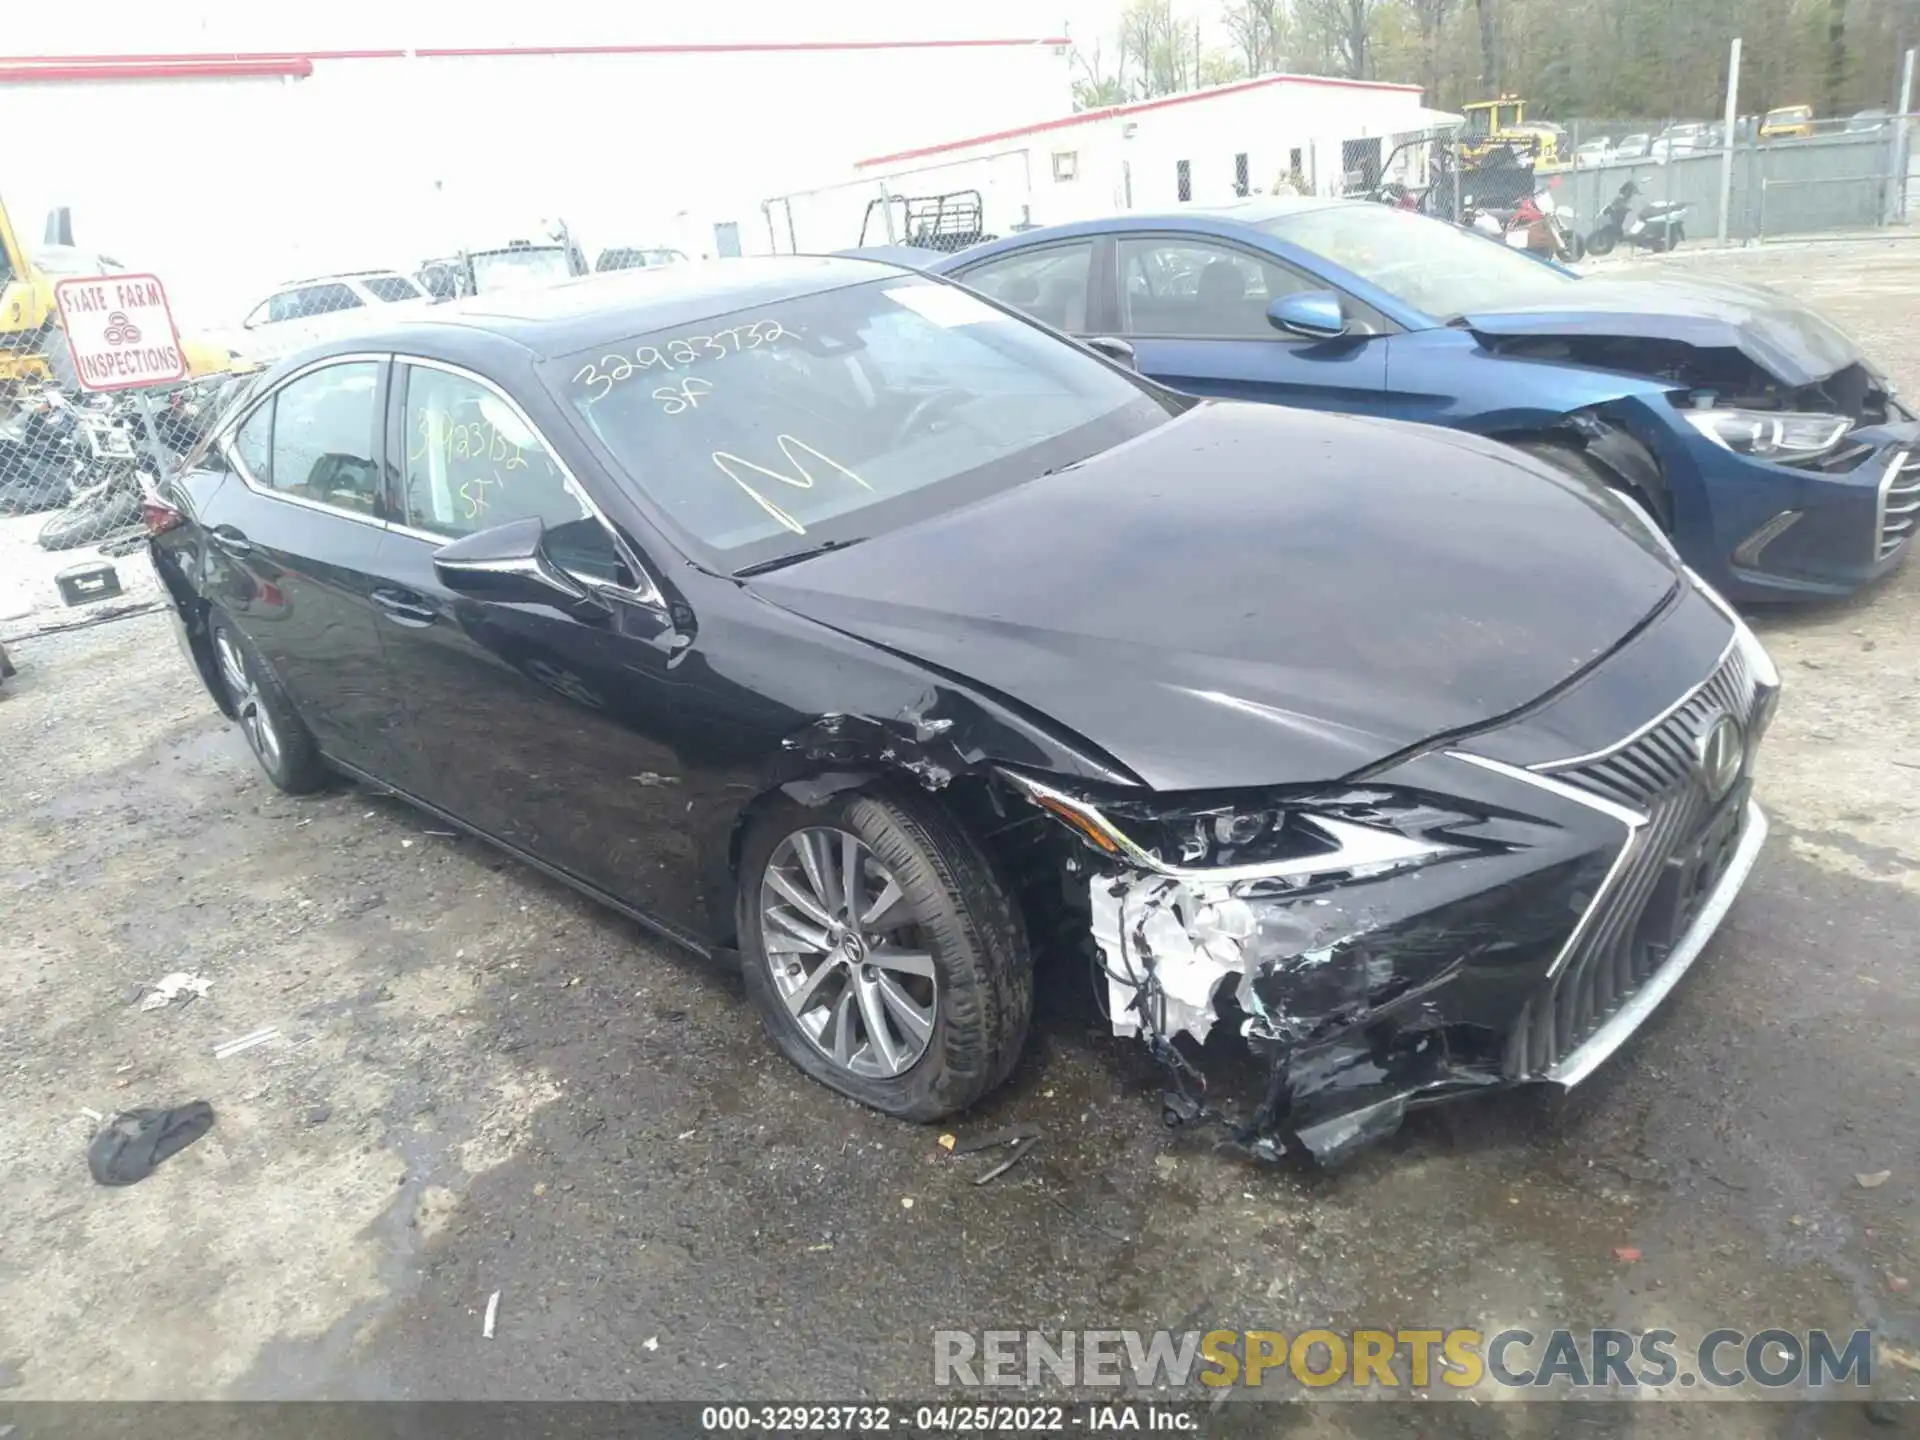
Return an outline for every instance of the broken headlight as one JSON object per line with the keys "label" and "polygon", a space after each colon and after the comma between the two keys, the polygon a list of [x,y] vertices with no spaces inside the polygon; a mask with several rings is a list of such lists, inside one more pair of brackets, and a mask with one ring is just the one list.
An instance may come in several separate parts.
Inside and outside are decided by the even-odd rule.
{"label": "broken headlight", "polygon": [[1682,417],[1701,434],[1722,447],[1739,454],[1782,462],[1804,461],[1824,454],[1832,449],[1852,427],[1851,420],[1843,416],[1814,413],[1774,412],[1726,408],[1682,409]]}
{"label": "broken headlight", "polygon": [[1258,877],[1305,882],[1329,877],[1371,875],[1426,862],[1467,848],[1436,833],[1467,818],[1411,798],[1372,788],[1292,798],[1283,804],[1259,800],[1203,803],[1124,799],[1098,803],[1012,772],[1002,773],[1031,800],[1061,820],[1099,853],[1160,874],[1204,876],[1215,880]]}

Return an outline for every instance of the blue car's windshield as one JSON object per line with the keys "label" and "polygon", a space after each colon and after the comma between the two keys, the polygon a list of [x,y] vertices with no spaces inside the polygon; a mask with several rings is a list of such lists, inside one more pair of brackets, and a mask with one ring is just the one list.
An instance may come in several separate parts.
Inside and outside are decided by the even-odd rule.
{"label": "blue car's windshield", "polygon": [[1449,321],[1478,310],[1497,310],[1546,298],[1579,280],[1503,245],[1437,220],[1378,204],[1348,204],[1283,215],[1261,224],[1269,233],[1349,271],[1429,316]]}

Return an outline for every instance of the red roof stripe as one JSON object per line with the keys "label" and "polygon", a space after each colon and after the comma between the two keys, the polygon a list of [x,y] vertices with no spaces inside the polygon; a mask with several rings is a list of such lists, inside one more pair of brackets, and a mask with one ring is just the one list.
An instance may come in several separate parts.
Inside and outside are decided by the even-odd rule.
{"label": "red roof stripe", "polygon": [[62,82],[218,78],[306,78],[313,73],[312,63],[302,58],[226,61],[115,61],[85,64],[0,62],[0,84]]}
{"label": "red roof stripe", "polygon": [[1282,74],[1255,78],[1196,91],[1081,112],[1072,115],[968,138],[878,156],[856,162],[857,169],[919,158],[1050,131],[1185,104],[1277,84],[1286,84],[1420,93],[1424,87],[1412,84],[1353,80],[1344,78]]}
{"label": "red roof stripe", "polygon": [[192,64],[218,65],[435,58],[484,58],[755,53],[788,53],[977,48],[1060,47],[1071,43],[1066,37],[762,42],[696,42],[680,44],[628,44],[390,48],[260,52],[208,52],[0,56],[0,67]]}

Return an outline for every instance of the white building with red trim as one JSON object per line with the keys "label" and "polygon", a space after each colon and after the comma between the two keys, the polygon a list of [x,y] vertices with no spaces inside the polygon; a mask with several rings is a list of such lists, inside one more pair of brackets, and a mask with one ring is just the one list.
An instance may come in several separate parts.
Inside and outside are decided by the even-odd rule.
{"label": "white building with red trim", "polygon": [[[1283,181],[1311,193],[1340,193],[1350,172],[1386,161],[1398,140],[1461,123],[1459,116],[1425,108],[1420,86],[1279,73],[1194,91],[870,154],[855,164],[856,181],[770,200],[768,207],[777,248],[804,250],[850,244],[872,199],[980,191],[990,234],[1126,211],[1173,209],[1183,204],[1225,203],[1239,195],[1271,192]],[[909,238],[868,229],[868,244]]]}
{"label": "white building with red trim", "polygon": [[724,6],[536,6],[521,0],[337,0],[292,7],[253,0],[98,0],[88,7],[14,6],[0,38],[0,132],[10,137],[0,192],[24,237],[37,237],[49,208],[69,207],[77,245],[163,276],[185,325],[233,323],[280,281],[334,271],[416,266],[426,257],[504,243],[559,218],[593,255],[600,247],[672,245],[693,255],[769,249],[762,197],[825,176],[844,176],[854,156],[1042,120],[1071,103],[1066,39],[1034,22],[1017,0],[979,0],[963,14],[878,0],[729,0]]}

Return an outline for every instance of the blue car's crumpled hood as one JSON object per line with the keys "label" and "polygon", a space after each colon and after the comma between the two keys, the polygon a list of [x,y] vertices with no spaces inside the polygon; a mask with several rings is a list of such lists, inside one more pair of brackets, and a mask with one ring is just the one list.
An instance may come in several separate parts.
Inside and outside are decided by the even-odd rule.
{"label": "blue car's crumpled hood", "polygon": [[1632,280],[1600,278],[1558,288],[1551,297],[1501,310],[1475,310],[1461,321],[1474,332],[1491,337],[1584,335],[1672,340],[1699,348],[1733,348],[1790,387],[1816,383],[1862,358],[1858,346],[1833,324],[1793,299],[1769,289],[1732,282],[1691,279]]}

